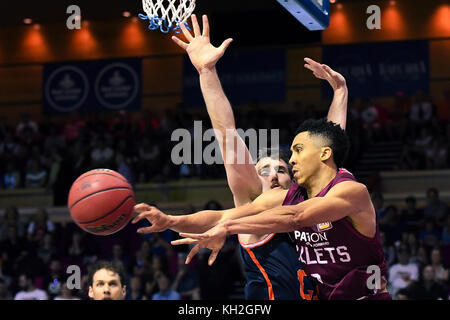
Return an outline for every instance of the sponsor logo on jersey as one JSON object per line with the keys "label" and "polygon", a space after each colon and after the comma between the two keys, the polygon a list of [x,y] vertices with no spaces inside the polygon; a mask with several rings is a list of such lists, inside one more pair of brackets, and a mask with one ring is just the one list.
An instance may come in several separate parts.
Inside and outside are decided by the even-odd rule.
{"label": "sponsor logo on jersey", "polygon": [[296,231],[298,230],[294,231],[294,236],[296,240],[299,240],[304,242],[315,243],[320,242],[318,241],[326,242],[328,241],[326,233],[312,233],[301,231]]}
{"label": "sponsor logo on jersey", "polygon": [[324,222],[326,223],[321,223],[316,225],[318,231],[321,232],[328,230],[332,228],[332,223],[330,222]]}

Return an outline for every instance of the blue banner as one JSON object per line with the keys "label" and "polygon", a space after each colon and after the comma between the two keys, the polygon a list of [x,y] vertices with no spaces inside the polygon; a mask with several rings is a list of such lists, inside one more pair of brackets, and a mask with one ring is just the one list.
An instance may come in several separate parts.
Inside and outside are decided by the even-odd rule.
{"label": "blue banner", "polygon": [[104,60],[45,64],[43,72],[43,108],[45,113],[63,113],[75,111],[97,111],[130,110],[140,109],[142,97],[142,66],[141,59],[123,59],[119,60]]}
{"label": "blue banner", "polygon": [[[323,47],[323,62],[340,73],[346,78],[350,96],[362,98],[367,97],[374,97],[391,96],[400,91],[406,94],[413,94],[420,90],[429,93],[429,46],[428,41],[408,41],[406,42],[392,42],[344,45],[332,45]],[[332,90],[329,85],[323,85],[322,95],[327,98],[332,97]]]}
{"label": "blue banner", "polygon": [[[235,105],[248,103],[256,100],[267,103],[280,102],[285,101],[286,91],[286,54],[285,50],[252,51],[237,52],[231,51],[226,53],[219,61],[216,67],[218,71],[222,86],[230,102]],[[199,76],[186,54],[184,61],[183,73],[184,75],[183,92],[183,101],[186,106],[195,107],[203,106],[204,102],[200,87]]]}

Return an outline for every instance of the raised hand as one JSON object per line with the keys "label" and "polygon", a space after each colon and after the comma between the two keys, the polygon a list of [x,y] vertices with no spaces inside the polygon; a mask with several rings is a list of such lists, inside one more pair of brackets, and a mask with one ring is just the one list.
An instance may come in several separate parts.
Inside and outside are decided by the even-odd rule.
{"label": "raised hand", "polygon": [[166,230],[173,226],[173,217],[165,214],[155,207],[142,203],[135,206],[134,211],[140,214],[132,220],[133,225],[143,219],[146,219],[153,225],[149,227],[140,228],[136,231],[139,233],[143,233],[145,234],[155,232],[161,232]]}
{"label": "raised hand", "polygon": [[210,31],[208,19],[206,15],[203,15],[203,33],[201,33],[199,25],[195,13],[191,17],[194,34],[194,38],[183,23],[179,25],[188,43],[181,40],[177,36],[172,36],[172,40],[179,46],[185,50],[188,54],[192,63],[199,73],[205,70],[209,70],[214,68],[217,62],[223,55],[229,45],[233,40],[230,38],[223,42],[220,47],[214,47],[210,41]]}
{"label": "raised hand", "polygon": [[192,259],[196,255],[200,249],[205,248],[211,249],[212,251],[208,260],[208,264],[211,266],[216,259],[219,252],[225,243],[227,231],[223,224],[219,224],[202,234],[180,233],[180,236],[185,237],[184,239],[175,240],[170,243],[173,245],[177,245],[198,243],[192,249],[189,253],[186,259],[185,263],[188,264]]}
{"label": "raised hand", "polygon": [[309,58],[303,58],[306,63],[304,66],[308,69],[311,70],[316,78],[328,81],[333,88],[335,90],[346,87],[346,81],[344,77],[339,73],[330,68],[329,65],[321,64]]}

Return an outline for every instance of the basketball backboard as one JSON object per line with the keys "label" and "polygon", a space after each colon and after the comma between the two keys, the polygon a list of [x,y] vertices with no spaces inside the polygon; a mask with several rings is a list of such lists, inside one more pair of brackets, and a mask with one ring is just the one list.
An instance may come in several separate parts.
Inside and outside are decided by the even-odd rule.
{"label": "basketball backboard", "polygon": [[276,0],[286,9],[309,30],[313,31],[326,29],[329,25],[329,13],[330,5],[329,0]]}

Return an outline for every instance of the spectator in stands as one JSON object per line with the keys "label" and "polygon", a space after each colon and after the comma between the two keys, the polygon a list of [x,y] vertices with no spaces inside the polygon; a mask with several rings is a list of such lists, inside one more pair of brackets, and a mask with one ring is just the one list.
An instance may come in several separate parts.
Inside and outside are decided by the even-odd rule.
{"label": "spectator in stands", "polygon": [[397,291],[395,298],[395,300],[410,300],[409,295],[409,291],[405,288],[406,289],[401,289]]}
{"label": "spectator in stands", "polygon": [[443,222],[442,219],[445,218],[448,209],[446,203],[442,201],[439,197],[439,193],[438,189],[434,188],[429,188],[426,193],[427,200],[427,204],[424,209],[424,217],[433,219],[437,222]]}
{"label": "spectator in stands", "polygon": [[54,246],[52,234],[48,233],[46,233],[43,237],[41,242],[37,250],[37,254],[38,256],[45,264],[49,263],[52,256],[56,255],[57,253],[56,247]]}
{"label": "spectator in stands", "polygon": [[441,251],[439,247],[435,247],[431,252],[431,266],[433,267],[435,276],[434,279],[435,281],[444,283],[448,281],[449,279],[449,269],[445,268],[442,263],[441,258]]}
{"label": "spectator in stands", "polygon": [[131,167],[127,162],[125,157],[123,153],[116,152],[115,160],[117,172],[124,176],[133,188],[135,187],[135,175]]}
{"label": "spectator in stands", "polygon": [[53,300],[79,300],[81,299],[74,294],[74,290],[69,289],[67,286],[67,282],[63,280],[61,290],[61,294],[56,296],[55,296]]}
{"label": "spectator in stands", "polygon": [[434,138],[430,145],[425,147],[426,167],[427,170],[439,169],[443,169],[447,167],[448,157],[448,145],[441,134],[438,137]]}
{"label": "spectator in stands", "polygon": [[9,225],[7,229],[7,238],[0,243],[0,249],[2,264],[2,268],[5,273],[9,275],[13,275],[14,269],[16,269],[16,262],[18,258],[23,250],[28,250],[28,244],[23,238],[18,236],[18,229],[16,225]]}
{"label": "spectator in stands", "polygon": [[167,270],[168,270],[167,260],[165,255],[154,255],[152,258],[151,262],[153,273],[156,279],[161,273],[163,273]]}
{"label": "spectator in stands", "polygon": [[73,181],[73,159],[71,159],[66,149],[53,149],[51,153],[52,161],[50,168],[49,179],[46,188],[53,192],[53,206],[66,206],[68,199],[68,194]]}
{"label": "spectator in stands", "polygon": [[142,298],[142,300],[152,300],[153,295],[157,292],[157,286],[156,281],[154,278],[153,280],[149,280],[145,281],[144,286],[144,292]]}
{"label": "spectator in stands", "polygon": [[175,279],[172,285],[172,290],[179,292],[183,300],[200,300],[200,288],[198,275],[196,270],[192,269],[190,265],[186,265],[185,262],[187,254],[183,253],[178,253],[178,271],[176,275]]}
{"label": "spectator in stands", "polygon": [[152,281],[156,279],[154,278],[162,271],[156,271],[153,269],[153,265],[152,261],[148,258],[144,258],[146,259],[143,259],[140,265],[135,265],[133,269],[133,275],[135,276],[139,276],[144,282],[148,281]]}
{"label": "spectator in stands", "polygon": [[0,277],[0,300],[12,300],[13,298],[11,293],[8,289],[8,287],[4,278]]}
{"label": "spectator in stands", "polygon": [[387,238],[388,243],[395,243],[402,240],[402,234],[407,230],[406,226],[402,225],[398,223],[400,217],[399,214],[398,209],[395,205],[389,205],[386,209],[384,217],[378,221],[381,230],[386,232]]}
{"label": "spectator in stands", "polygon": [[134,265],[138,267],[142,267],[145,261],[150,259],[151,252],[151,248],[149,242],[145,240],[143,241],[142,241],[141,245],[137,252],[136,251]]}
{"label": "spectator in stands", "polygon": [[417,264],[420,268],[428,264],[427,254],[425,248],[419,244],[417,237],[415,233],[411,232],[407,234],[407,246],[410,251],[411,256],[410,257],[410,262]]}
{"label": "spectator in stands", "polygon": [[48,296],[46,292],[45,291],[35,287],[32,279],[29,275],[25,274],[21,274],[19,277],[19,286],[21,290],[15,295],[14,300],[48,300]]}
{"label": "spectator in stands", "polygon": [[90,159],[91,157],[91,163],[90,168],[110,168],[112,165],[114,154],[114,150],[110,148],[107,144],[106,138],[102,136],[98,139],[96,144],[91,152]]}
{"label": "spectator in stands", "polygon": [[140,277],[135,276],[130,279],[130,289],[128,293],[127,292],[126,300],[142,300],[143,296],[142,291],[142,282]]}
{"label": "spectator in stands", "polygon": [[424,245],[430,247],[434,247],[438,245],[440,237],[440,234],[436,227],[436,225],[433,219],[432,218],[428,218],[425,223],[425,229],[420,232],[419,235],[419,240],[421,240]]}
{"label": "spectator in stands", "polygon": [[17,125],[16,130],[16,135],[21,138],[24,138],[24,136],[27,131],[31,132],[32,135],[36,135],[38,132],[38,126],[36,122],[30,119],[30,115],[27,113],[22,113],[21,118],[21,122]]}
{"label": "spectator in stands", "polygon": [[50,151],[44,152],[41,149],[39,144],[35,144],[29,148],[30,152],[28,156],[30,160],[26,163],[28,167],[33,159],[37,161],[44,170],[47,171],[49,170],[52,162]]}
{"label": "spectator in stands", "polygon": [[36,133],[34,133],[30,127],[25,127],[20,137],[19,141],[21,146],[25,147],[26,151],[30,153],[33,147],[38,143],[39,143],[38,136]]}
{"label": "spectator in stands", "polygon": [[382,193],[377,192],[373,192],[371,196],[371,198],[376,214],[377,221],[380,222],[381,219],[383,219],[386,213],[386,208],[384,205],[384,198],[382,194]]}
{"label": "spectator in stands", "polygon": [[66,147],[66,142],[63,137],[59,134],[58,135],[57,128],[54,126],[50,126],[49,129],[49,133],[44,139],[43,145],[44,149],[44,151],[48,151],[62,149]]}
{"label": "spectator in stands", "polygon": [[405,136],[407,125],[407,118],[410,108],[410,102],[407,96],[402,92],[397,92],[393,103],[387,111],[388,112],[386,121],[385,126],[387,134],[387,139],[391,141],[392,140],[402,140]]}
{"label": "spectator in stands", "polygon": [[181,297],[179,293],[174,290],[170,288],[170,281],[168,277],[163,273],[161,273],[157,278],[157,282],[159,290],[158,292],[153,295],[152,300],[181,300]]}
{"label": "spectator in stands", "polygon": [[444,226],[442,231],[441,240],[443,245],[450,245],[450,216],[448,216],[446,220],[446,222]]}
{"label": "spectator in stands", "polygon": [[90,155],[88,151],[89,149],[82,139],[77,139],[72,145],[69,151],[69,155],[72,160],[73,158],[73,169],[74,175],[78,177],[80,175],[89,169],[90,163]]}
{"label": "spectator in stands", "polygon": [[46,289],[52,299],[56,296],[60,294],[63,286],[65,277],[62,270],[60,262],[58,258],[54,257],[50,262],[49,271],[45,277],[43,282]]}
{"label": "spectator in stands", "polygon": [[407,230],[410,232],[416,232],[419,230],[419,226],[423,218],[423,211],[417,208],[417,199],[413,196],[408,196],[405,200],[405,207],[402,211],[398,222],[403,225],[407,226]]}
{"label": "spectator in stands", "polygon": [[223,210],[223,208],[221,204],[217,201],[215,200],[211,200],[207,202],[204,207],[204,210]]}
{"label": "spectator in stands", "polygon": [[448,300],[448,288],[444,285],[435,281],[435,273],[432,265],[427,265],[423,270],[421,280],[413,283],[409,289],[409,296],[414,300]]}
{"label": "spectator in stands", "polygon": [[89,291],[89,297],[94,300],[124,300],[126,295],[126,282],[124,270],[120,267],[109,262],[99,261],[93,267],[90,272],[88,277]]}
{"label": "spectator in stands", "polygon": [[4,215],[1,221],[0,222],[0,242],[6,239],[8,232],[9,225],[10,226],[16,226],[17,228],[17,234],[20,238],[24,236],[25,234],[25,228],[26,226],[24,222],[20,220],[20,217],[19,212],[17,208],[13,206],[10,206],[5,209]]}
{"label": "spectator in stands", "polygon": [[84,246],[82,243],[82,237],[80,232],[73,232],[71,242],[68,248],[67,254],[74,260],[77,261],[81,258],[82,258],[84,251]]}
{"label": "spectator in stands", "polygon": [[28,188],[41,188],[45,186],[47,175],[46,171],[43,169],[38,161],[34,159],[31,159],[26,173],[25,180],[25,187]]}
{"label": "spectator in stands", "polygon": [[152,180],[157,173],[157,171],[161,166],[160,160],[159,162],[161,150],[157,142],[155,141],[151,141],[148,137],[144,137],[139,145],[139,167],[141,175],[140,180],[142,182],[148,182]]}
{"label": "spectator in stands", "polygon": [[113,245],[112,253],[112,257],[111,262],[118,265],[121,265],[124,270],[128,270],[129,264],[129,262],[127,258],[123,256],[123,248],[121,244],[117,244],[117,243]]}
{"label": "spectator in stands", "polygon": [[55,226],[53,222],[49,219],[47,211],[43,208],[39,208],[33,219],[28,226],[27,235],[29,241],[37,241],[44,237],[44,233],[51,233],[55,231]]}
{"label": "spectator in stands", "polygon": [[380,232],[380,236],[381,242],[385,256],[386,262],[388,266],[392,265],[396,259],[396,254],[394,246],[392,244],[388,244],[386,241],[386,237],[385,232],[381,231]]}
{"label": "spectator in stands", "polygon": [[420,91],[415,95],[414,100],[411,106],[409,118],[412,132],[416,132],[427,123],[431,121],[433,116],[433,107],[431,102],[424,93]]}
{"label": "spectator in stands", "polygon": [[4,173],[1,178],[1,187],[5,189],[16,189],[20,187],[21,185],[21,180],[20,173],[16,168],[14,163],[11,159],[6,165],[6,169]]}
{"label": "spectator in stands", "polygon": [[21,274],[26,274],[34,279],[35,283],[38,288],[42,288],[43,284],[42,283],[43,277],[47,271],[47,267],[37,255],[35,248],[35,243],[29,243],[28,241],[24,241],[25,245],[22,248],[18,256],[14,259],[14,263],[13,268],[10,273],[10,275],[17,277]]}
{"label": "spectator in stands", "polygon": [[19,145],[14,137],[11,133],[7,132],[5,135],[4,140],[3,138],[1,142],[0,140],[0,157],[8,157],[9,159],[13,159],[13,157],[17,155],[19,151]]}
{"label": "spectator in stands", "polygon": [[374,137],[379,130],[380,129],[380,125],[378,121],[379,114],[377,109],[370,99],[363,100],[363,108],[360,114],[361,118],[363,122],[363,127],[367,135],[366,139],[368,144],[373,141]]}
{"label": "spectator in stands", "polygon": [[80,118],[79,114],[76,110],[72,116],[72,120],[69,121],[65,123],[63,131],[63,136],[65,141],[69,143],[70,143],[75,140],[79,137],[82,130],[86,125],[86,122]]}
{"label": "spectator in stands", "polygon": [[427,148],[429,147],[433,140],[433,136],[431,130],[427,127],[423,127],[420,131],[420,135],[414,140],[413,145],[410,151],[414,157],[418,158],[421,168],[425,167],[421,164],[424,164],[426,157],[425,159]]}
{"label": "spectator in stands", "polygon": [[402,249],[398,251],[399,263],[392,265],[389,269],[389,281],[390,291],[391,295],[395,296],[398,290],[403,289],[409,286],[413,281],[418,280],[419,274],[418,265],[409,262],[410,255],[407,249]]}

